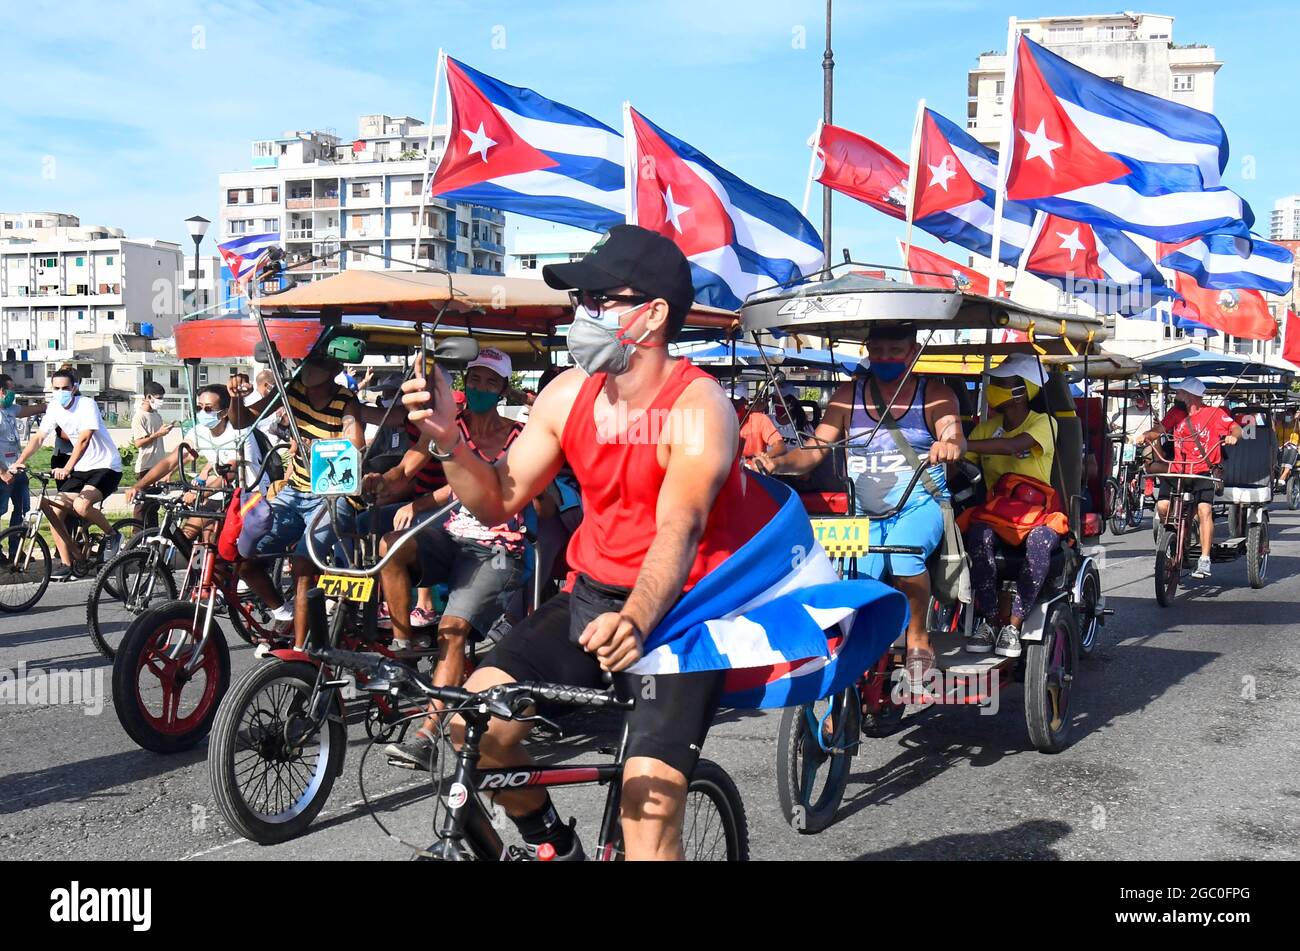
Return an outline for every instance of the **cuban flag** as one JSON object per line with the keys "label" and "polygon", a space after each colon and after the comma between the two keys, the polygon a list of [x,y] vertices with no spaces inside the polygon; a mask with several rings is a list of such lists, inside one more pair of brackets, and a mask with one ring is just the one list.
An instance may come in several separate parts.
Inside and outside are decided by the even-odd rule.
{"label": "cuban flag", "polygon": [[243,236],[217,245],[218,252],[225,266],[229,269],[235,283],[239,283],[252,274],[256,266],[271,248],[280,246],[280,233],[263,233]]}
{"label": "cuban flag", "polygon": [[789,202],[754,188],[720,166],[693,147],[663,131],[631,107],[625,105],[625,127],[628,169],[636,169],[628,221],[665,235],[677,243],[691,264],[697,302],[736,311],[752,292],[799,279],[823,268],[823,243],[812,225]]}
{"label": "cuban flag", "polygon": [[1052,283],[1087,303],[1099,313],[1131,316],[1150,309],[1155,302],[1176,296],[1152,260],[1131,237],[1118,230],[1097,227],[1042,212],[1038,218],[1024,261],[1024,270]]}
{"label": "cuban flag", "polygon": [[[978,142],[963,129],[933,110],[926,109],[922,120],[914,224],[934,236],[987,258],[991,256],[996,187],[998,183],[998,153]],[[1015,268],[1029,239],[1034,219],[1034,210],[1007,200],[1003,209],[1003,225],[999,256],[1002,263]]]}
{"label": "cuban flag", "polygon": [[430,184],[430,194],[452,201],[472,203],[599,232],[625,220],[625,194],[622,136],[590,116],[521,87],[508,85],[445,56],[448,95],[451,117],[446,148]]}
{"label": "cuban flag", "polygon": [[1180,241],[1213,231],[1228,231],[1247,236],[1254,217],[1247,203],[1220,182],[1228,155],[1227,135],[1215,116],[1113,83],[1073,64],[1021,35],[1012,62],[1011,154],[1007,171],[1006,198],[1063,217],[1168,241]]}
{"label": "cuban flag", "polygon": [[746,473],[779,504],[778,512],[757,534],[683,596],[646,639],[643,657],[629,671],[643,675],[728,670],[721,705],[746,709],[788,706],[805,703],[836,693],[858,680],[901,634],[909,616],[904,595],[874,579],[840,581],[827,555],[814,537],[812,526],[796,493],[782,482]]}
{"label": "cuban flag", "polygon": [[1247,289],[1260,290],[1281,296],[1289,295],[1293,285],[1294,255],[1284,247],[1255,237],[1251,242],[1230,234],[1209,234],[1179,246],[1161,245],[1161,265],[1190,275],[1202,288],[1219,290],[1230,289]]}

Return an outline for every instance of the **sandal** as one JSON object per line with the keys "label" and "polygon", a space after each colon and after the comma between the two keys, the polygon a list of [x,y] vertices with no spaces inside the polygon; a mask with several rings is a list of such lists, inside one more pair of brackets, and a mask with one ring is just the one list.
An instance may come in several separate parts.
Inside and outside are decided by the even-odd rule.
{"label": "sandal", "polygon": [[903,672],[911,697],[911,703],[928,703],[934,699],[927,688],[927,683],[935,676],[934,653],[930,649],[908,647],[906,651]]}

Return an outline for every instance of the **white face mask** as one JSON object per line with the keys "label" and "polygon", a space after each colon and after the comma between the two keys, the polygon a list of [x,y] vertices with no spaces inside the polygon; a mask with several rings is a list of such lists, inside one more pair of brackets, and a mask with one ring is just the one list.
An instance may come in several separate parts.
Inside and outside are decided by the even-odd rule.
{"label": "white face mask", "polygon": [[576,363],[590,376],[600,372],[617,375],[626,371],[635,346],[643,343],[651,333],[648,328],[635,340],[625,340],[622,335],[622,318],[635,314],[649,304],[642,304],[622,314],[605,316],[581,306],[575,307],[575,318],[566,335],[567,346]]}

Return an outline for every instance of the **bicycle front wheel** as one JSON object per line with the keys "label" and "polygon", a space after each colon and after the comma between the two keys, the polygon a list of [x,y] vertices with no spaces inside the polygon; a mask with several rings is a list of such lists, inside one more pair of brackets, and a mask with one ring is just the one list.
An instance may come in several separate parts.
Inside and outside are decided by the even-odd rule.
{"label": "bicycle front wheel", "polygon": [[177,596],[176,583],[165,561],[166,555],[158,551],[136,547],[119,555],[106,564],[95,579],[87,604],[87,625],[92,641],[103,656],[112,661],[130,624],[148,608],[164,601],[175,600]]}
{"label": "bicycle front wheel", "polygon": [[724,769],[712,761],[701,759],[697,763],[688,786],[682,835],[683,854],[686,861],[749,861],[749,852],[747,820],[742,799],[734,781]]}
{"label": "bicycle front wheel", "polygon": [[27,610],[37,603],[43,595],[51,579],[52,565],[48,545],[40,535],[29,535],[27,527],[19,525],[0,533],[0,612],[17,613]]}

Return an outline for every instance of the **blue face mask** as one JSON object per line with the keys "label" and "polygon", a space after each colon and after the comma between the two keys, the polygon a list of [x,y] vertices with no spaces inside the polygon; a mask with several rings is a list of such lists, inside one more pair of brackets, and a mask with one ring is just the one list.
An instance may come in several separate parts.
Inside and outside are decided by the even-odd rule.
{"label": "blue face mask", "polygon": [[197,425],[210,429],[216,426],[220,422],[221,417],[218,413],[209,411],[198,411],[195,416]]}
{"label": "blue face mask", "polygon": [[898,379],[905,371],[907,367],[907,361],[871,361],[870,370],[873,375],[883,382],[891,382]]}
{"label": "blue face mask", "polygon": [[63,390],[56,392],[56,397],[60,406],[66,408],[70,405],[73,399],[73,395],[72,391]]}
{"label": "blue face mask", "polygon": [[502,394],[492,391],[487,391],[466,387],[465,391],[467,406],[471,412],[482,414],[488,412],[498,405]]}

